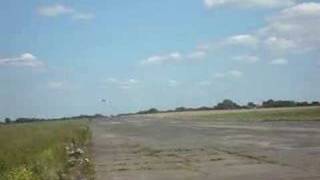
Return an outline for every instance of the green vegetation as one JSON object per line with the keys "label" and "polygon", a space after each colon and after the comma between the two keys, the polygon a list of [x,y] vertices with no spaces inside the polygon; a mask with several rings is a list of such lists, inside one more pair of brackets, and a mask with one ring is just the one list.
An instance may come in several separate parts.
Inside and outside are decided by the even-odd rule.
{"label": "green vegetation", "polygon": [[[4,125],[0,125],[0,180],[44,180],[69,179],[76,174],[79,176],[79,171],[82,177],[89,177],[92,172],[91,164],[88,158],[88,150],[85,145],[89,142],[91,135],[87,120],[71,120],[69,121],[60,121],[40,122]],[[81,162],[81,165],[70,164],[70,153],[66,150],[70,149],[70,146],[80,148],[81,148],[85,161]]]}
{"label": "green vegetation", "polygon": [[231,100],[227,99],[222,102],[217,104],[217,105],[213,108],[217,110],[230,109],[241,109],[241,106]]}
{"label": "green vegetation", "polygon": [[238,110],[206,111],[183,112],[179,113],[165,113],[161,116],[168,117],[180,117],[191,118],[197,120],[230,120],[253,121],[262,121],[285,120],[320,120],[320,107],[295,107],[293,108],[274,108],[262,109],[242,110]]}
{"label": "green vegetation", "polygon": [[151,108],[151,109],[143,111],[137,112],[137,114],[148,114],[157,113],[160,111],[155,108]]}
{"label": "green vegetation", "polygon": [[[177,112],[198,111],[219,110],[230,110],[249,109],[270,108],[291,107],[303,107],[320,106],[320,102],[316,101],[311,102],[303,101],[303,102],[284,100],[275,100],[269,99],[271,100],[263,101],[260,105],[253,102],[249,102],[245,105],[240,105],[233,101],[229,99],[226,99],[214,106],[209,107],[205,106],[194,108],[178,107],[173,110],[162,111],[155,108],[152,108],[148,110],[142,111],[140,111],[134,114],[151,114],[158,113]],[[121,114],[124,115],[131,115],[132,113],[130,114]]]}

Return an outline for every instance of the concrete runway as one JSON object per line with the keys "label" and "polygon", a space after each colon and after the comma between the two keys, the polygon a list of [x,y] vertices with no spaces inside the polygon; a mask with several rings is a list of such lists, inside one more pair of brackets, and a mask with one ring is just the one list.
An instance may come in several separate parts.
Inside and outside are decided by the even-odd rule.
{"label": "concrete runway", "polygon": [[206,121],[186,120],[182,118],[163,118],[148,116],[129,116],[117,118],[94,120],[92,124],[93,135],[92,150],[94,158],[97,180],[213,180],[320,180],[320,122],[314,121],[274,121],[270,122]]}

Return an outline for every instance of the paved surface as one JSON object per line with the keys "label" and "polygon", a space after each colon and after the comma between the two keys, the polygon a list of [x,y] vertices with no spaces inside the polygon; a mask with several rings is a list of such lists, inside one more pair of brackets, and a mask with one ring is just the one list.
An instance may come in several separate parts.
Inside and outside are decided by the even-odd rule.
{"label": "paved surface", "polygon": [[199,180],[290,180],[320,180],[320,122],[313,121],[297,122],[241,122],[199,122],[194,120],[172,119],[142,116],[133,116],[113,119],[96,120],[92,122],[93,136],[93,144],[92,149],[94,157],[97,180]]}

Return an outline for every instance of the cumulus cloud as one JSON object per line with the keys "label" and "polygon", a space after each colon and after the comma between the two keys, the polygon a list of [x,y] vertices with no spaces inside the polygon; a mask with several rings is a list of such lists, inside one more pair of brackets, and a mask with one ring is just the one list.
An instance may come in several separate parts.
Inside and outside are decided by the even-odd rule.
{"label": "cumulus cloud", "polygon": [[253,64],[251,63],[255,63],[261,60],[260,59],[258,56],[250,55],[241,55],[243,56],[239,56],[233,57],[234,60],[246,63]]}
{"label": "cumulus cloud", "polygon": [[90,13],[78,12],[80,11],[75,10],[75,9],[62,4],[55,4],[51,5],[39,6],[37,10],[39,15],[50,17],[65,16],[69,16],[77,20],[89,20],[94,18],[95,17],[94,14]]}
{"label": "cumulus cloud", "polygon": [[30,53],[24,53],[17,57],[6,58],[0,59],[0,66],[7,66],[24,67],[37,68],[45,66],[43,65],[45,64],[41,61],[37,59],[37,57]]}
{"label": "cumulus cloud", "polygon": [[215,73],[213,76],[213,77],[218,79],[219,78],[223,78],[227,75],[224,73]]}
{"label": "cumulus cloud", "polygon": [[249,34],[239,34],[241,35],[237,35],[226,38],[223,42],[224,45],[234,45],[249,46],[254,47],[258,45],[259,41],[259,39],[253,35]]}
{"label": "cumulus cloud", "polygon": [[38,12],[40,15],[52,17],[58,16],[62,15],[71,14],[75,12],[75,10],[71,8],[61,4],[54,4],[56,5],[41,6],[38,8]]}
{"label": "cumulus cloud", "polygon": [[[320,52],[320,3],[310,2],[296,4],[278,11],[274,15],[267,18],[265,26],[250,33],[231,36],[226,38],[219,42],[212,42],[209,48],[217,48],[221,51],[231,50],[228,48],[240,48],[236,50],[242,51],[245,53],[254,53],[261,52],[267,55],[280,56],[284,57],[291,54],[316,53]],[[235,59],[249,63],[253,63],[259,60],[255,57],[235,57]]]}
{"label": "cumulus cloud", "polygon": [[48,82],[48,87],[51,89],[62,89],[64,87],[65,83],[64,81],[50,81],[52,82]]}
{"label": "cumulus cloud", "polygon": [[[312,2],[298,3],[298,1],[290,0],[278,1],[280,0],[205,0],[205,3],[209,6],[227,5],[236,4],[240,5],[240,3],[247,4],[251,3],[252,5],[261,6],[272,7],[285,5],[282,10],[275,11],[273,15],[266,19],[266,23],[263,27],[249,33],[237,34],[225,38],[220,41],[215,41],[208,42],[204,45],[198,46],[195,50],[188,53],[177,53],[180,55],[175,58],[169,54],[152,56],[143,61],[142,64],[160,64],[172,62],[178,62],[189,59],[200,59],[206,57],[210,51],[223,52],[234,50],[241,53],[250,54],[260,54],[266,57],[285,57],[291,54],[300,54],[313,52],[320,53],[320,3]],[[260,57],[249,55],[245,55],[243,56],[234,57],[235,60],[241,61],[247,63],[255,63],[259,61]],[[218,77],[223,75],[219,74]]]}
{"label": "cumulus cloud", "polygon": [[115,78],[108,78],[106,82],[111,83],[118,83],[118,80]]}
{"label": "cumulus cloud", "polygon": [[169,80],[168,82],[168,86],[171,87],[177,87],[180,83],[178,81],[174,80]]}
{"label": "cumulus cloud", "polygon": [[239,78],[243,76],[243,72],[238,70],[229,70],[229,71],[222,73],[215,73],[213,76],[214,78],[219,79],[228,77],[235,78]]}
{"label": "cumulus cloud", "polygon": [[280,37],[276,37],[272,36],[265,39],[264,44],[267,48],[273,51],[279,51],[283,52],[296,47],[296,45],[294,41]]}
{"label": "cumulus cloud", "polygon": [[204,3],[207,8],[212,8],[224,6],[234,7],[249,8],[255,7],[266,8],[270,8],[281,7],[290,6],[294,4],[295,4],[295,0],[203,0]]}
{"label": "cumulus cloud", "polygon": [[95,15],[91,13],[75,13],[72,17],[73,19],[78,20],[89,20],[95,18]]}
{"label": "cumulus cloud", "polygon": [[222,42],[223,47],[230,46],[248,47],[263,48],[262,50],[268,50],[272,52],[278,53],[280,52],[284,54],[287,53],[293,53],[306,52],[320,49],[320,3],[310,2],[306,2],[287,7],[268,18],[265,26],[257,30],[252,33],[235,35],[230,37],[225,38]]}
{"label": "cumulus cloud", "polygon": [[181,53],[177,52],[171,52],[173,53],[162,55],[158,55],[152,56],[143,61],[142,62],[143,65],[152,64],[161,64],[171,62],[177,62],[181,60],[182,60],[182,56]]}
{"label": "cumulus cloud", "polygon": [[131,79],[123,80],[119,80],[115,78],[108,78],[106,82],[111,85],[115,86],[122,89],[129,89],[135,86],[140,83],[140,81],[132,78]]}
{"label": "cumulus cloud", "polygon": [[242,72],[238,70],[230,70],[228,73],[228,75],[233,76],[231,77],[239,78],[243,76],[243,72]]}
{"label": "cumulus cloud", "polygon": [[196,51],[192,52],[186,56],[188,57],[186,58],[193,59],[203,59],[207,54],[207,52],[203,50],[198,50]]}
{"label": "cumulus cloud", "polygon": [[199,85],[202,86],[208,86],[212,85],[212,82],[210,81],[207,80],[199,82]]}
{"label": "cumulus cloud", "polygon": [[307,2],[309,3],[304,3],[298,4],[292,7],[286,8],[281,11],[272,17],[268,19],[267,26],[263,28],[259,31],[259,35],[263,38],[265,38],[265,45],[270,48],[277,49],[288,50],[286,51],[298,50],[299,52],[303,52],[315,50],[320,50],[320,3]]}
{"label": "cumulus cloud", "polygon": [[275,59],[270,62],[270,64],[275,65],[287,65],[288,64],[288,60],[287,59],[279,58],[280,59]]}
{"label": "cumulus cloud", "polygon": [[191,51],[186,53],[182,53],[177,51],[167,54],[159,55],[153,55],[146,59],[141,62],[142,65],[155,65],[164,64],[181,62],[187,60],[197,60],[204,59],[207,55],[208,48],[202,47],[197,47],[197,48]]}

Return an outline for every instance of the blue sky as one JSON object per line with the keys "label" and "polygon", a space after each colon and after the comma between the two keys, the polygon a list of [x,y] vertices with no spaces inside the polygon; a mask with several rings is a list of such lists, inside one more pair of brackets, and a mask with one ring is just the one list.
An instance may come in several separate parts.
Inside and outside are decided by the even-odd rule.
{"label": "blue sky", "polygon": [[[107,0],[103,1],[77,0],[44,1],[36,0],[22,1],[14,0],[8,1],[2,0],[0,4],[0,85],[0,117],[57,117],[84,114],[132,112],[153,107],[165,109],[181,106],[211,106],[226,98],[230,98],[240,103],[251,101],[260,102],[267,99],[320,100],[320,5],[320,1],[280,0],[168,0],[154,1],[146,0],[128,1]],[[108,99],[107,103],[102,103],[100,99]]]}

